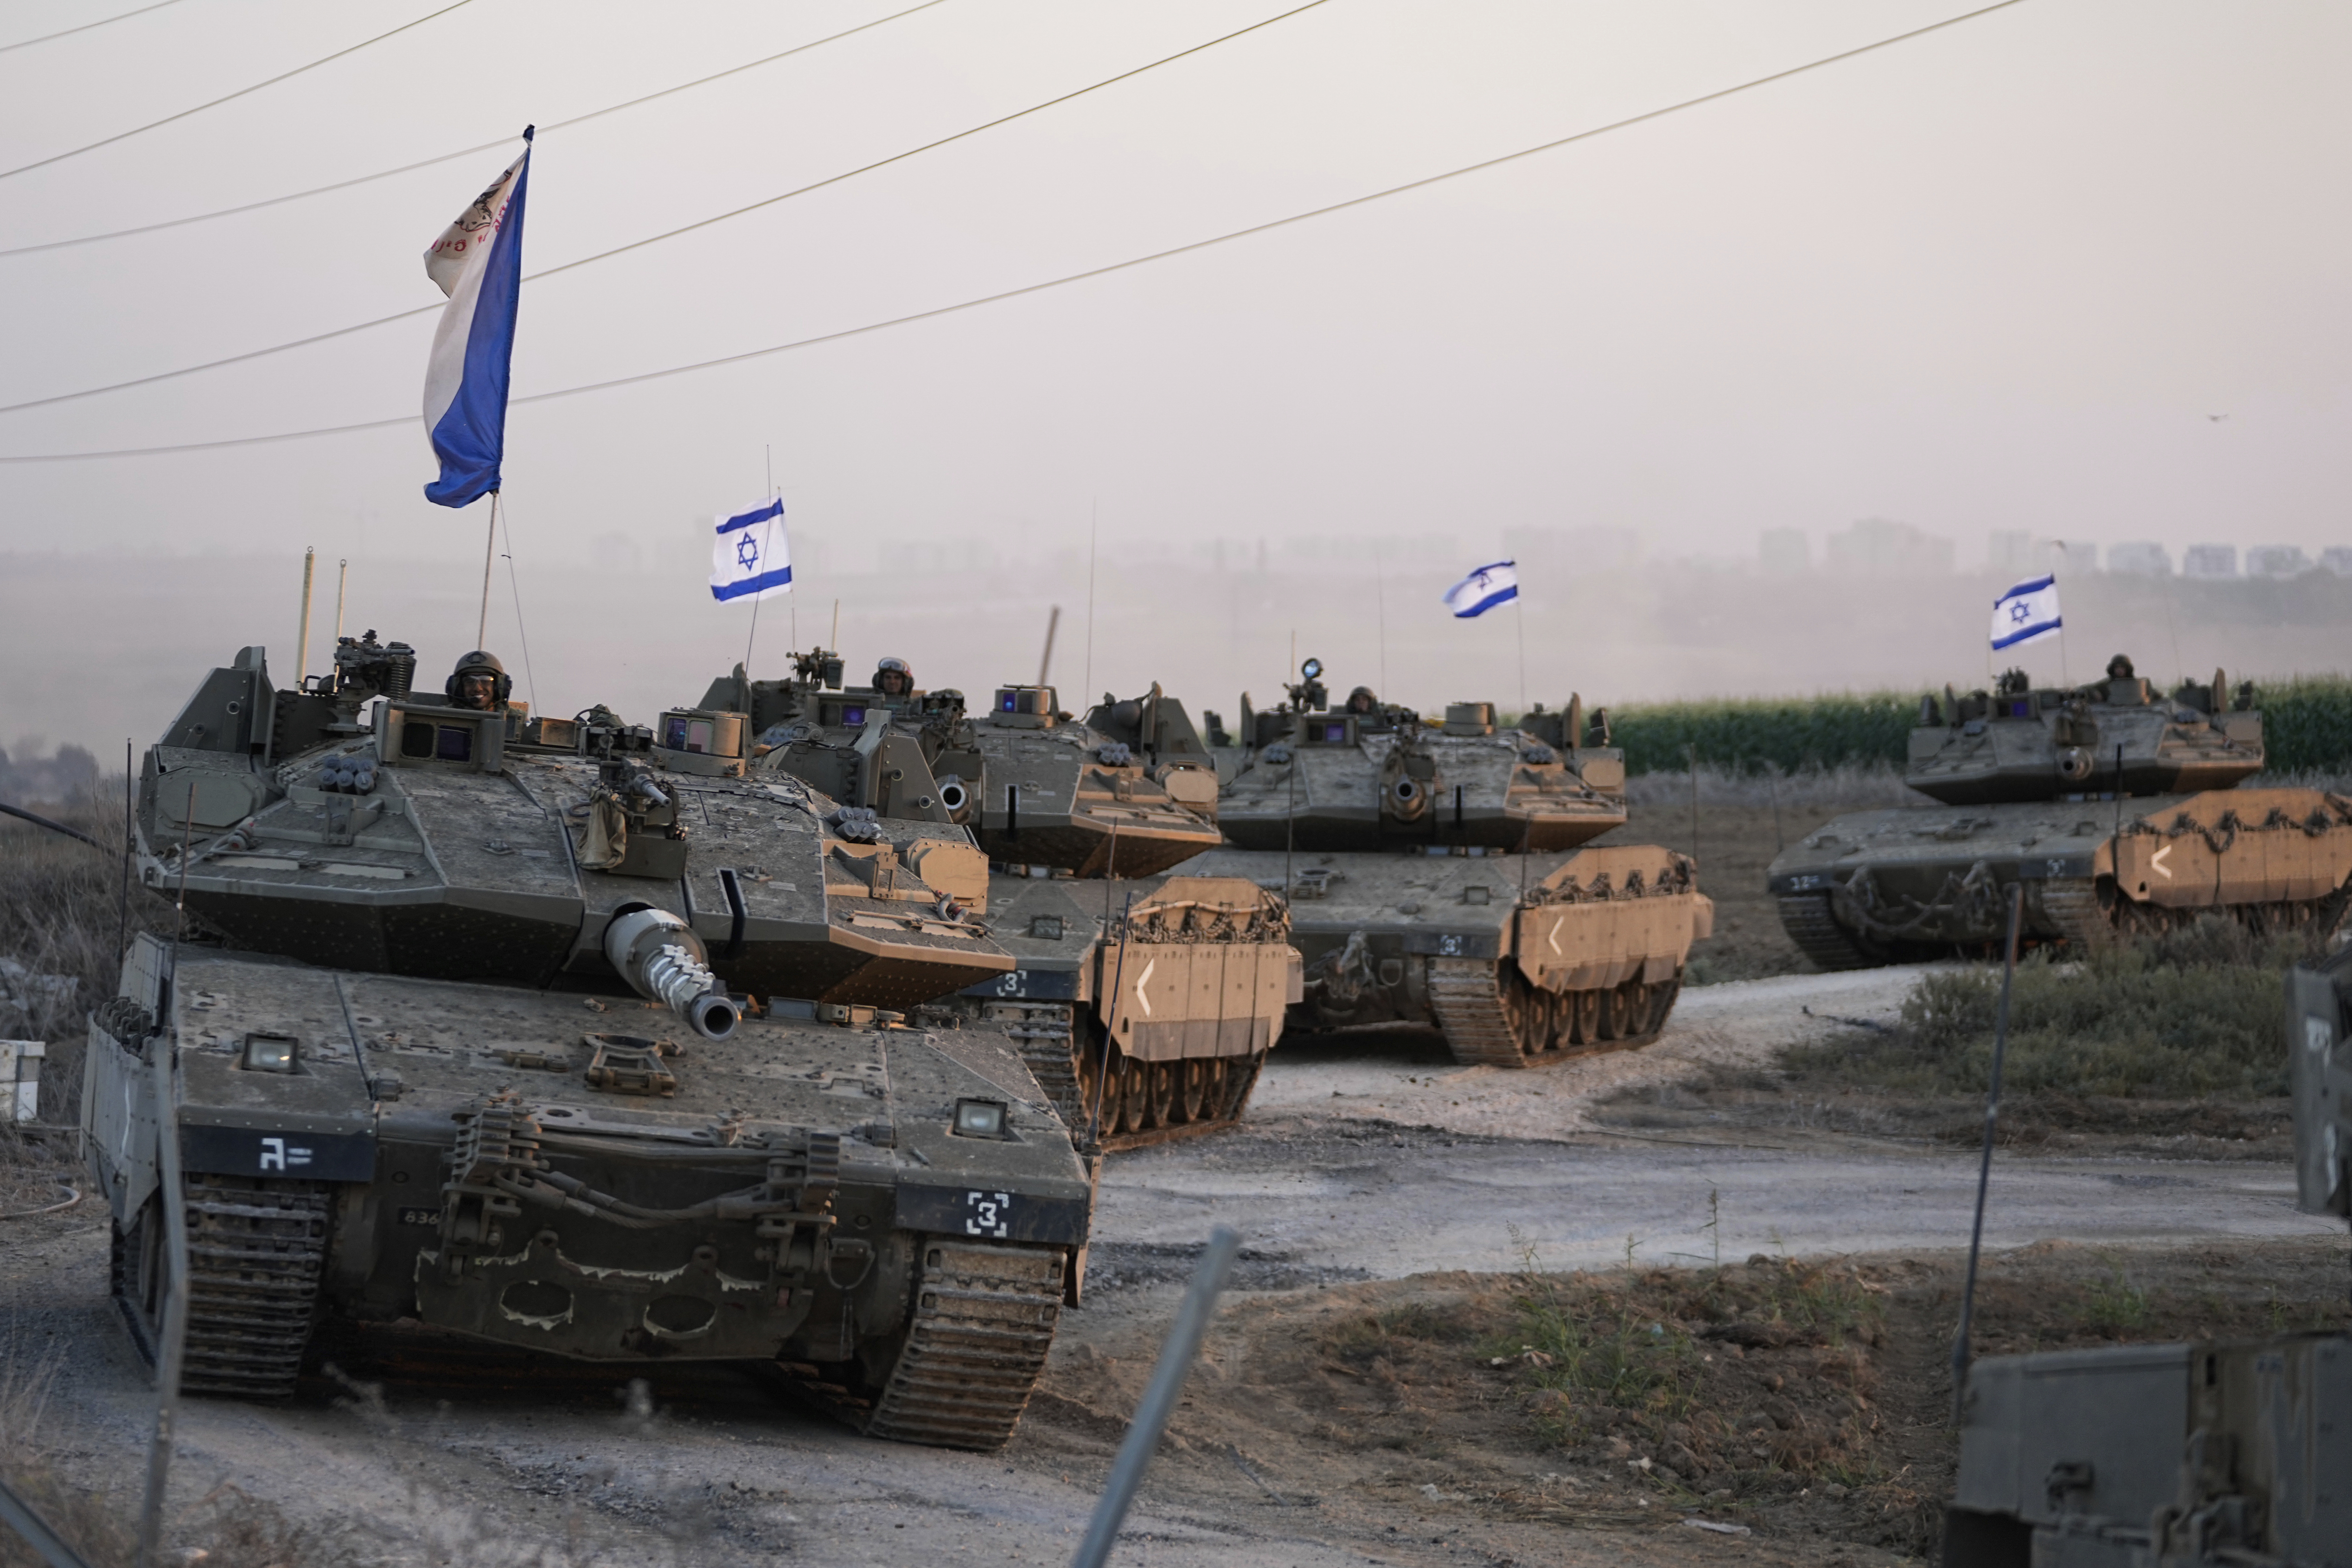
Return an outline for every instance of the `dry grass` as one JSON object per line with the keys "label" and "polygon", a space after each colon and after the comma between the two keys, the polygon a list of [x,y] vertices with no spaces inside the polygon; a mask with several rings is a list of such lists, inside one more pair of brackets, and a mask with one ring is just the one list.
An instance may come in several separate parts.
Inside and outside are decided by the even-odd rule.
{"label": "dry grass", "polygon": [[[77,1122],[87,1011],[116,990],[125,935],[120,779],[89,796],[44,811],[100,840],[104,849],[17,822],[0,829],[0,957],[12,959],[37,975],[61,976],[74,983],[58,994],[37,991],[25,1011],[11,1010],[5,1026],[48,1042],[49,1051],[42,1076],[42,1121],[68,1126]],[[171,905],[133,882],[128,900],[128,931],[171,930]]]}

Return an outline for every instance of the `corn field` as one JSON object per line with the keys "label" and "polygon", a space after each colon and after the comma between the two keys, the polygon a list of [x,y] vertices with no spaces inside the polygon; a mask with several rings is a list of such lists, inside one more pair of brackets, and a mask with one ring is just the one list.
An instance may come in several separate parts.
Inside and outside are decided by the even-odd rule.
{"label": "corn field", "polygon": [[[1916,721],[1924,691],[1879,690],[1874,692],[1824,694],[1808,699],[1717,699],[1633,705],[1611,709],[1613,738],[1624,749],[1629,773],[1679,771],[1688,767],[1694,747],[1699,763],[1730,773],[1805,773],[1877,764],[1901,768],[1906,759],[1908,732]],[[2352,677],[2325,675],[2257,682],[2258,705],[2263,713],[2268,770],[2273,773],[2340,773],[2352,766]]]}

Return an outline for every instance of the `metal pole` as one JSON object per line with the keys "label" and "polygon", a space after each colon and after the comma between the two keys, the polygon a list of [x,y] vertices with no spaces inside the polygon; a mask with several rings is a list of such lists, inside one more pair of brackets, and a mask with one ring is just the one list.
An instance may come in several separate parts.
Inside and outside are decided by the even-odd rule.
{"label": "metal pole", "polygon": [[1087,1532],[1072,1560],[1073,1568],[1102,1568],[1197,1356],[1241,1239],[1230,1226],[1213,1229],[1177,1315]]}
{"label": "metal pole", "polygon": [[339,558],[339,575],[334,632],[335,646],[339,647],[341,640],[345,612],[345,605],[348,578],[348,558]]}
{"label": "metal pole", "polygon": [[27,1500],[0,1479],[0,1521],[16,1530],[52,1568],[89,1568],[85,1559],[47,1524]]}
{"label": "metal pole", "polygon": [[299,689],[307,672],[307,657],[315,561],[315,548],[306,548],[300,603],[295,687]]}
{"label": "metal pole", "polygon": [[2006,941],[2004,971],[1997,1015],[1996,1038],[1987,1097],[1979,1177],[1960,1316],[1951,1357],[1953,1379],[1953,1424],[1958,1426],[1970,1356],[1973,1297],[1977,1280],[1991,1159],[1993,1151],[2023,900],[2023,882],[2014,882]]}
{"label": "metal pole", "polygon": [[1691,791],[1691,858],[1696,865],[1699,858],[1699,791],[1695,744],[1686,745]]}
{"label": "metal pole", "polygon": [[487,639],[487,617],[496,546],[499,502],[499,492],[493,490],[490,497],[492,502],[486,541],[485,569],[476,643],[477,649],[483,649]]}

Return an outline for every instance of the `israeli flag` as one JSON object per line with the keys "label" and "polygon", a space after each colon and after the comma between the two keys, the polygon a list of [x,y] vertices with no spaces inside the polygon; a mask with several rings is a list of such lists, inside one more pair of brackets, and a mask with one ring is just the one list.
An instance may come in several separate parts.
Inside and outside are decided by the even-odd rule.
{"label": "israeli flag", "polygon": [[1444,601],[1456,618],[1475,617],[1498,605],[1517,599],[1518,593],[1515,561],[1505,561],[1480,567],[1447,591]]}
{"label": "israeli flag", "polygon": [[448,298],[429,355],[424,398],[424,420],[441,475],[424,490],[428,501],[457,509],[499,489],[511,353],[516,325],[531,129],[525,129],[526,151],[441,234],[425,254],[427,274]]}
{"label": "israeli flag", "polygon": [[2046,637],[2061,635],[2063,625],[2054,575],[2045,575],[2016,584],[1996,600],[1990,627],[1991,647],[1996,652],[2019,647]]}
{"label": "israeli flag", "polygon": [[791,592],[792,582],[783,505],[779,498],[740,514],[717,517],[710,589],[715,599],[722,603],[758,599]]}

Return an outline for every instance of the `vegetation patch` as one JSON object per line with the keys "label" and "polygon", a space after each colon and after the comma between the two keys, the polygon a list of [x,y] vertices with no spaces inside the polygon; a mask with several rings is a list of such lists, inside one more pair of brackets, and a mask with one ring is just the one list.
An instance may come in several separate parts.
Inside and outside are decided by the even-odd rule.
{"label": "vegetation patch", "polygon": [[[2183,928],[2095,950],[2075,962],[2054,962],[2043,952],[2021,960],[2015,976],[2004,1076],[2004,1093],[2138,1099],[2272,1100],[2288,1093],[2282,975],[2289,966],[2319,956],[2320,943],[2309,935],[2262,936],[2220,916],[2204,916]],[[1801,1074],[1832,1077],[1852,1087],[1916,1095],[1980,1095],[1989,1084],[2001,974],[1987,966],[1926,973],[1892,1028],[1849,1031],[1787,1053],[1784,1065]]]}

